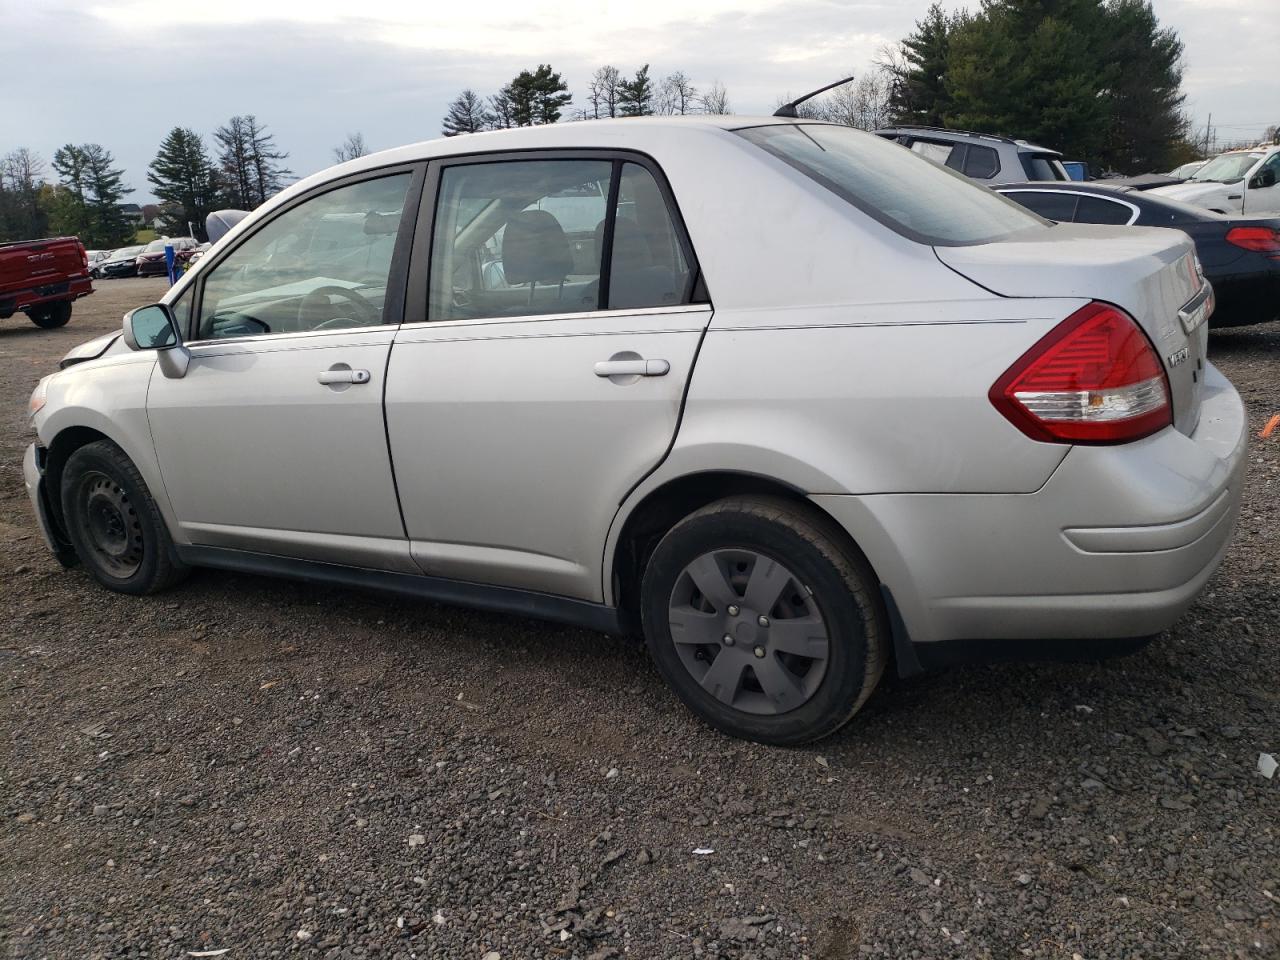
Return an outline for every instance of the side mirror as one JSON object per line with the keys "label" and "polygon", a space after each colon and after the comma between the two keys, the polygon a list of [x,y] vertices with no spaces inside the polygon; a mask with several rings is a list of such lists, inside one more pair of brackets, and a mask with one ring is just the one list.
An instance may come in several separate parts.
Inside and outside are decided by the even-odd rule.
{"label": "side mirror", "polygon": [[1264,169],[1257,174],[1251,181],[1249,185],[1252,188],[1264,188],[1274,186],[1276,182],[1276,174],[1274,170],[1268,169]]}
{"label": "side mirror", "polygon": [[186,374],[190,359],[190,353],[184,345],[177,324],[168,307],[161,303],[137,308],[124,316],[123,337],[127,346],[133,350],[155,350],[161,371],[167,378],[182,378]]}

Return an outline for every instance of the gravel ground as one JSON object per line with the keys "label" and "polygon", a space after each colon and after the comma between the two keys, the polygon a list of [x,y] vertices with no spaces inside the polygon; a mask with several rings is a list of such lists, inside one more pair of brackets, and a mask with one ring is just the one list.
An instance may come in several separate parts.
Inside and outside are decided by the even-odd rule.
{"label": "gravel ground", "polygon": [[[1280,783],[1255,772],[1260,751],[1280,754],[1280,508],[1280,434],[1253,443],[1238,539],[1206,594],[1170,633],[1134,657],[1101,664],[975,666],[881,687],[861,716],[837,736],[810,749],[773,749],[731,740],[697,723],[664,687],[639,646],[586,632],[360,593],[202,572],[171,593],[143,600],[113,595],[58,567],[39,541],[21,484],[20,455],[29,438],[22,406],[32,386],[70,346],[117,325],[123,310],[157,297],[164,281],[103,281],[62,331],[41,332],[20,317],[0,324],[0,683],[0,955],[27,958],[278,956],[463,958],[756,957],[1224,958],[1280,956]],[[1248,401],[1255,435],[1280,407],[1280,324],[1216,335],[1211,352]]]}

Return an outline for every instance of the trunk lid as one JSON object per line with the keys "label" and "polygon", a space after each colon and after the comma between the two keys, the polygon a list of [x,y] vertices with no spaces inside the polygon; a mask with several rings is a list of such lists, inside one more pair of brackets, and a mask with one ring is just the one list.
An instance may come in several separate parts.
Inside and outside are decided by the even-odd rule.
{"label": "trunk lid", "polygon": [[1000,296],[1026,298],[1080,298],[1110,302],[1128,312],[1148,334],[1170,382],[1175,428],[1190,434],[1198,422],[1204,359],[1207,347],[1208,313],[1212,308],[1212,293],[1199,270],[1191,240],[1181,232],[1167,229],[1060,224],[1046,230],[1023,232],[993,243],[935,248],[940,261],[958,273]]}

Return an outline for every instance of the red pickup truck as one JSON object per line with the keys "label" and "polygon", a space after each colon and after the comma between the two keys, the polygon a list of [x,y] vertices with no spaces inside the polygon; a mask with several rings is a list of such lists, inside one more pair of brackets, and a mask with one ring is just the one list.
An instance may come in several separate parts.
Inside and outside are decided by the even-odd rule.
{"label": "red pickup truck", "polygon": [[22,310],[39,327],[49,329],[65,325],[70,318],[74,301],[93,292],[86,251],[81,242],[75,236],[0,244],[0,319],[5,319]]}

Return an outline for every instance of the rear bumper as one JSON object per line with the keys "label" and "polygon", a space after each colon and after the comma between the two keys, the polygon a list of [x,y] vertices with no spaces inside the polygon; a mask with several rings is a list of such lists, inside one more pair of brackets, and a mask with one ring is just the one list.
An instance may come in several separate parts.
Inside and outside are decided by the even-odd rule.
{"label": "rear bumper", "polygon": [[39,529],[47,547],[64,566],[69,566],[74,560],[74,550],[62,535],[53,516],[48,497],[47,484],[44,479],[46,450],[38,444],[31,443],[24,454],[23,465],[24,485],[29,496]]}
{"label": "rear bumper", "polygon": [[42,304],[68,300],[74,300],[92,293],[92,281],[88,274],[55,281],[27,289],[0,295],[0,317],[9,316],[16,312],[29,309]]}
{"label": "rear bumper", "polygon": [[[1053,647],[1150,636],[1167,628],[1191,605],[1217,567],[1228,547],[1240,501],[1247,437],[1247,417],[1235,388],[1210,364],[1206,364],[1200,423],[1190,436],[1168,429],[1138,442],[1116,447],[1074,447],[1042,489],[1025,495],[927,495],[821,496],[812,498],[846,527],[866,552],[900,615],[899,629],[917,650],[939,643],[978,650],[989,641],[1016,641],[1030,656],[1039,654],[1037,641],[1062,641]],[[938,659],[934,648],[920,659]]]}
{"label": "rear bumper", "polygon": [[[1212,279],[1216,302],[1216,308],[1210,322],[1210,329],[1265,323],[1280,317],[1280,262],[1267,261],[1263,268],[1219,277]],[[1261,262],[1262,255],[1253,255]]]}

